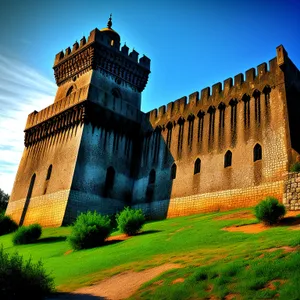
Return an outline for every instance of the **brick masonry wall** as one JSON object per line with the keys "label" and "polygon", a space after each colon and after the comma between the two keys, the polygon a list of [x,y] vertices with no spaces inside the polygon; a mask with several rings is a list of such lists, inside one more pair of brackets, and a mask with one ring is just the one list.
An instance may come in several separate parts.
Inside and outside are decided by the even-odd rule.
{"label": "brick masonry wall", "polygon": [[202,213],[227,210],[254,206],[267,196],[275,196],[281,203],[284,189],[285,181],[281,180],[282,181],[273,182],[241,189],[236,189],[188,196],[184,197],[173,198],[169,200],[158,201],[147,204],[140,204],[134,205],[134,208],[142,208],[146,215],[152,218],[174,217]]}
{"label": "brick masonry wall", "polygon": [[[44,227],[57,227],[62,225],[69,196],[70,190],[62,190],[57,192],[31,198],[24,222],[24,225],[30,225],[28,224],[38,223]],[[15,201],[10,201],[7,209],[6,214],[11,216],[19,224],[25,202],[25,198],[19,200]]]}
{"label": "brick masonry wall", "polygon": [[286,207],[287,209],[292,210],[299,210],[300,208],[300,173],[296,172],[290,172],[289,174],[288,172],[288,177],[285,184],[283,198],[283,203]]}

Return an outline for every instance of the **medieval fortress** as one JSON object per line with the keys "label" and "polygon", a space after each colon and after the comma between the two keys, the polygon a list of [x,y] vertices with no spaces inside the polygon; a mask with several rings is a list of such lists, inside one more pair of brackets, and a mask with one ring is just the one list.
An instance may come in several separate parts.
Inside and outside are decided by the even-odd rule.
{"label": "medieval fortress", "polygon": [[153,110],[146,114],[141,111],[141,94],[146,85],[150,71],[150,59],[145,56],[138,58],[139,54],[134,50],[130,52],[126,45],[120,48],[120,36],[112,27],[111,17],[106,28],[92,30],[88,38],[83,37],[80,41],[55,56],[54,73],[58,88],[53,104],[40,111],[29,114],[25,130],[25,146],[6,213],[20,224],[39,223],[43,226],[58,226],[71,223],[81,211],[94,210],[104,214],[112,214],[119,211],[125,206],[141,208],[152,218],[160,218],[252,206],[268,195],[275,196],[290,209],[300,209],[300,175],[289,172],[290,166],[299,159],[300,147],[299,131],[300,125],[300,72],[290,59],[282,44],[276,48],[276,57],[247,71],[212,86]]}

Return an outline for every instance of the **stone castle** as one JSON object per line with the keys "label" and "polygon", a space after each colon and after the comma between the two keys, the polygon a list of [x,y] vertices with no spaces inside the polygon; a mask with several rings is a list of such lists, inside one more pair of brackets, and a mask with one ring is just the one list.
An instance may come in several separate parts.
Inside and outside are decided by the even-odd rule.
{"label": "stone castle", "polygon": [[53,104],[40,111],[29,114],[25,130],[25,148],[18,170],[6,213],[20,224],[39,223],[43,226],[59,226],[73,222],[80,212],[93,209],[104,214],[113,214],[128,206],[142,208],[149,217],[160,218],[253,206],[266,196],[271,195],[282,201],[291,209],[299,209],[296,189],[300,189],[300,184],[288,170],[300,152],[300,140],[298,136],[300,121],[300,72],[290,59],[282,44],[276,48],[277,55],[267,63],[263,63],[246,71],[245,76],[240,74],[202,90],[153,110],[146,114],[141,111],[141,94],[146,85],[150,71],[150,59],[145,56],[138,59],[138,53],[134,50],[130,52],[126,45],[120,48],[120,36],[112,27],[111,17],[106,28],[92,30],[88,38],[83,37],[80,41],[55,56],[54,73],[58,88]]}

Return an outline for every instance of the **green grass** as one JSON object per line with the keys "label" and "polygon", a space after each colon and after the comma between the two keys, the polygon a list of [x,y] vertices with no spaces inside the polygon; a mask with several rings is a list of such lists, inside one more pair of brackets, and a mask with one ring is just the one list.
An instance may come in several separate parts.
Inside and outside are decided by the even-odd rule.
{"label": "green grass", "polygon": [[[271,252],[265,252],[269,248],[284,246],[300,246],[300,231],[290,229],[286,226],[278,226],[256,234],[247,234],[240,232],[229,232],[221,229],[227,226],[256,223],[256,219],[215,220],[216,217],[232,213],[228,212],[206,214],[175,218],[145,224],[142,234],[120,242],[112,243],[96,248],[71,252],[71,248],[66,239],[71,230],[67,227],[44,229],[38,244],[13,246],[11,234],[0,237],[0,244],[3,244],[5,251],[12,253],[18,251],[26,259],[31,256],[34,261],[42,260],[46,270],[51,272],[55,279],[55,283],[59,291],[69,291],[124,271],[132,269],[136,271],[142,270],[169,262],[182,264],[182,268],[169,271],[142,286],[131,299],[202,299],[214,296],[218,299],[224,298],[228,293],[236,294],[243,299],[272,299],[277,295],[281,299],[300,299],[299,281],[300,277],[300,254],[298,250],[288,253],[281,249]],[[173,284],[174,279],[184,278],[184,282]],[[280,280],[273,283],[273,289],[266,288],[272,280]],[[160,279],[163,284],[156,284]]]}

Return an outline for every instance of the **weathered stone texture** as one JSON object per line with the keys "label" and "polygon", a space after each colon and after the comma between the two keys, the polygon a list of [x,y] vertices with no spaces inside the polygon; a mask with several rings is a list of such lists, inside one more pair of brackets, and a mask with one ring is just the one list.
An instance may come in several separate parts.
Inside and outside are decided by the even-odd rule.
{"label": "weathered stone texture", "polygon": [[286,207],[287,209],[292,210],[300,210],[300,173],[295,172],[292,172],[288,173],[287,179],[285,183],[283,198],[283,203]]}
{"label": "weathered stone texture", "polygon": [[[66,207],[69,197],[70,190],[62,190],[57,192],[39,196],[33,197],[31,198],[24,222],[23,224],[26,225],[37,223],[44,227],[53,226],[61,226],[65,215]],[[21,199],[13,202],[11,200],[7,209],[6,214],[10,215],[15,221],[19,222],[21,217],[26,199]]]}

